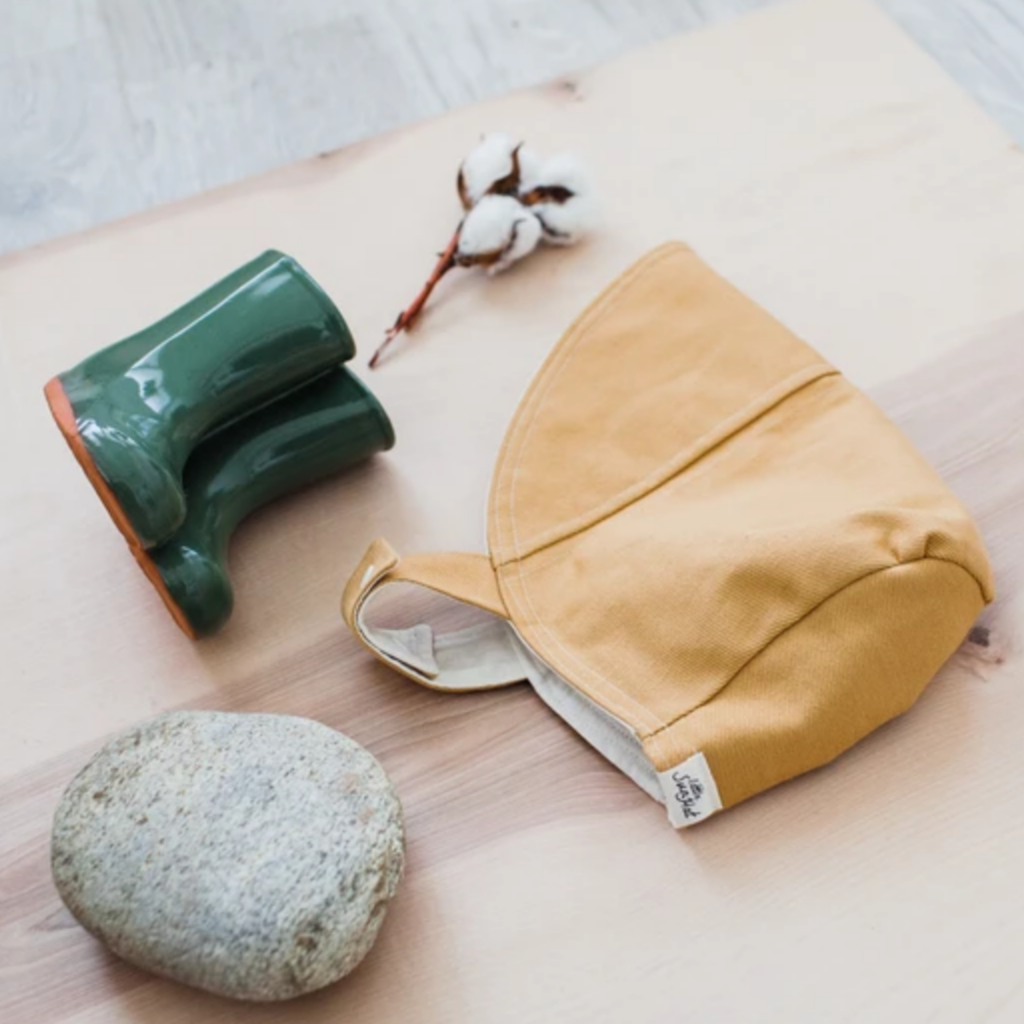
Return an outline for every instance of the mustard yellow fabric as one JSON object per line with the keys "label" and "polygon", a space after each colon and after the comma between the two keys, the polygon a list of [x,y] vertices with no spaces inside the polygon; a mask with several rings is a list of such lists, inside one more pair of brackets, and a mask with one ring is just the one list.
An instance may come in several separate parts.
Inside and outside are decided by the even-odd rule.
{"label": "mustard yellow fabric", "polygon": [[594,301],[555,347],[520,405],[498,459],[488,515],[489,556],[422,556],[401,561],[385,543],[377,541],[351,579],[343,601],[344,617],[374,652],[418,681],[431,685],[430,659],[412,670],[401,652],[386,657],[358,626],[359,606],[381,581],[411,580],[508,619],[530,652],[635,735],[646,757],[660,773],[702,752],[726,807],[829,761],[880,725],[910,707],[994,594],[991,570],[979,532],[964,508],[895,426],[832,366],[678,243],[650,253]]}

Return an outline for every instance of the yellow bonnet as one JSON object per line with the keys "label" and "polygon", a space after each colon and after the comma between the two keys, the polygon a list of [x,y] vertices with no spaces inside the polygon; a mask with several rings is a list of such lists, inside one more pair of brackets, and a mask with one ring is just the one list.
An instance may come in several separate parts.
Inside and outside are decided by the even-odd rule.
{"label": "yellow bonnet", "polygon": [[[529,388],[510,426],[496,467],[488,515],[489,555],[421,555],[400,559],[384,540],[373,543],[345,590],[342,613],[358,637],[382,660],[422,684],[445,690],[482,689],[527,680],[557,713],[667,809],[673,825],[685,826],[833,759],[878,726],[909,708],[994,595],[991,571],[979,532],[962,505],[895,426],[832,366],[678,243],[651,252],[598,297],[560,340]],[[391,629],[373,610],[378,595],[396,584],[416,584],[477,609],[473,623],[446,633],[425,622]]]}

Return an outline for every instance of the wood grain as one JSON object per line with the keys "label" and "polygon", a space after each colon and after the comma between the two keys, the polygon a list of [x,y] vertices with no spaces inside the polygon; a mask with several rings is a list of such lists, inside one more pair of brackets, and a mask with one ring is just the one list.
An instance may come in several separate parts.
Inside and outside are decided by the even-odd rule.
{"label": "wood grain", "polygon": [[[320,649],[306,652],[308,666],[291,666],[301,681],[270,688],[261,679],[276,676],[281,667],[270,664],[228,700],[204,699],[189,706],[252,712],[288,708],[349,732],[380,755],[402,793],[407,811],[412,879],[488,849],[496,841],[552,826],[614,814],[639,831],[663,829],[660,809],[637,798],[636,792],[523,689],[453,699],[407,684],[376,663],[365,668],[376,699],[339,687],[329,666],[343,659],[345,645],[340,634]],[[998,575],[1000,599],[935,682],[914,723],[897,722],[850,755],[868,790],[884,783],[938,821],[948,820],[951,798],[961,812],[959,828],[968,832],[979,813],[960,804],[958,774],[963,771],[967,751],[947,753],[944,765],[935,762],[939,734],[964,742],[963,717],[980,714],[975,731],[1007,712],[1016,726],[1024,725],[1024,706],[1004,677],[1006,664],[1016,664],[1024,578],[1019,509],[1024,503],[1024,410],[1016,393],[999,385],[1008,373],[1024,374],[1023,316],[956,351],[953,357],[880,389],[875,396],[968,504],[983,528]],[[96,747],[91,743],[0,785],[0,890],[5,916],[0,932],[5,977],[4,1008],[17,1020],[42,1021],[64,1006],[88,1014],[147,985],[161,985],[178,1001],[178,991],[103,953],[61,906],[51,883],[47,860],[48,825],[63,786]],[[1024,798],[1013,784],[999,791],[1009,828],[999,844],[984,844],[990,867],[1008,887],[999,917],[1013,935],[1024,898],[1012,878],[1015,851],[1008,840],[1023,834]],[[287,1010],[259,1009],[267,1019],[316,1020],[335,1011],[347,1013],[348,989],[368,983],[362,970],[358,978]],[[1012,781],[1024,771],[1024,753],[1017,744],[984,755],[984,761]],[[819,813],[796,820],[790,842],[823,843]],[[216,999],[189,995],[184,1002],[214,1012],[210,1019],[241,1019],[241,1011]],[[721,835],[718,848],[709,841],[720,869],[738,854]],[[896,761],[902,777],[895,784],[885,783],[885,760],[892,766],[893,744],[904,746]],[[184,1020],[184,1008],[169,1004],[153,1020]],[[871,793],[859,797],[863,821],[873,817]],[[901,815],[891,807],[878,813],[891,826]],[[494,814],[494,788],[501,787],[501,814]],[[915,840],[935,839],[935,823]],[[702,849],[701,832],[686,837]]]}
{"label": "wood grain", "polygon": [[[0,0],[0,254],[236,181],[487,97],[569,75],[631,48],[763,7],[772,0],[468,0],[220,0]],[[1024,144],[1024,10],[1016,0],[879,0],[880,5],[1019,141]]]}
{"label": "wood grain", "polygon": [[[0,261],[0,382],[9,442],[0,449],[0,694],[0,1014],[5,1024],[234,1021],[714,1021],[1015,1022],[1024,1014],[1019,962],[1024,903],[1019,867],[1022,825],[1021,510],[1024,234],[1024,160],[1008,139],[876,9],[857,0],[803,0],[630,55],[563,84],[492,102],[216,194]],[[973,643],[960,650],[915,709],[831,765],[681,835],[672,832],[659,808],[594,754],[524,689],[455,698],[422,690],[375,663],[341,625],[338,606],[342,584],[373,535],[386,535],[401,550],[480,550],[489,471],[517,399],[558,334],[592,294],[644,250],[672,235],[687,239],[721,271],[878,396],[975,510],[992,550],[1001,596]],[[494,281],[467,272],[445,281],[418,330],[370,382],[396,420],[398,446],[385,458],[270,507],[242,527],[232,551],[238,608],[224,633],[196,646],[184,640],[131,560],[47,417],[40,386],[56,371],[152,319],[269,244],[295,254],[338,300],[366,354],[424,275],[458,215],[452,170],[480,123],[528,124],[539,146],[566,143],[596,167],[607,208],[603,231],[579,250],[544,252]],[[410,871],[372,957],[347,981],[307,1001],[276,1007],[237,1006],[152,979],[109,958],[62,910],[47,873],[47,827],[61,789],[107,735],[174,706],[309,714],[366,742],[395,778],[409,817]]]}

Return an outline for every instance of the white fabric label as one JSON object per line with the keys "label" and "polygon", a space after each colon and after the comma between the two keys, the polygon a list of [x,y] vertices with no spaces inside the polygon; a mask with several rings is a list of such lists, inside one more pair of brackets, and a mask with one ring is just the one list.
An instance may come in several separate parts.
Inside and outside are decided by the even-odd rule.
{"label": "white fabric label", "polygon": [[675,828],[684,828],[701,821],[722,808],[722,804],[713,775],[703,753],[697,753],[685,761],[666,771],[657,774],[664,796],[670,822]]}

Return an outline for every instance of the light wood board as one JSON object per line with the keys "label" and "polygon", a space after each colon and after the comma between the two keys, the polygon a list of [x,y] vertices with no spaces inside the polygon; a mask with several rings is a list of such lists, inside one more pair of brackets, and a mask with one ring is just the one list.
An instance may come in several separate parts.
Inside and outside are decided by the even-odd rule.
{"label": "light wood board", "polygon": [[[0,455],[0,1018],[7,1024],[235,1021],[453,1022],[600,1021],[1019,1021],[1023,1015],[1024,664],[1014,648],[1021,624],[1024,375],[1024,157],[876,8],[861,0],[795,0],[721,28],[669,41],[563,84],[490,103],[212,195],[0,262],[0,385],[7,441]],[[649,246],[679,236],[892,409],[978,514],[994,557],[1002,598],[987,615],[988,645],[966,644],[912,712],[830,766],[680,835],[668,828],[663,811],[586,747],[524,688],[459,698],[425,691],[372,661],[339,621],[340,588],[370,539],[384,534],[402,551],[482,548],[487,485],[497,448],[520,393],[560,332],[592,294]],[[218,638],[193,646],[180,634],[133,563],[49,419],[40,391],[48,376],[153,319],[268,245],[296,255],[339,302],[361,342],[361,367],[384,327],[417,288],[458,217],[452,179],[459,158],[480,131],[503,127],[544,150],[571,147],[592,163],[606,204],[604,230],[579,250],[544,252],[494,281],[467,272],[444,283],[417,333],[370,382],[394,417],[399,440],[393,454],[265,510],[241,528],[233,550],[237,613]],[[149,977],[112,959],[63,911],[48,875],[47,828],[62,787],[110,733],[174,706],[273,711],[314,716],[366,743],[393,775],[408,812],[409,872],[372,955],[349,980],[303,1002],[255,1008],[226,1002]]]}

